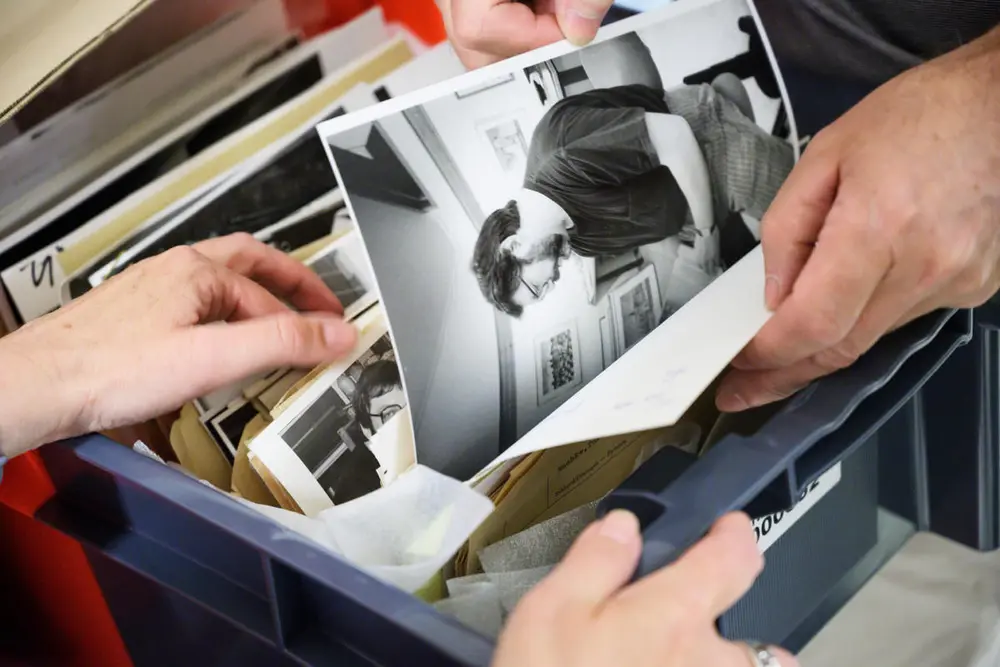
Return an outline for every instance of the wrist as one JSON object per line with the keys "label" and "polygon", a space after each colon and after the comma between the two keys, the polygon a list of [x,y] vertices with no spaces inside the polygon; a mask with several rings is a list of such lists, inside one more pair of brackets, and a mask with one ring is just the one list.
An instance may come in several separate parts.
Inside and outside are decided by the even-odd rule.
{"label": "wrist", "polygon": [[0,455],[10,458],[50,442],[78,434],[81,410],[72,399],[73,390],[69,382],[62,381],[55,362],[56,353],[44,354],[25,344],[27,332],[18,332],[0,339]]}

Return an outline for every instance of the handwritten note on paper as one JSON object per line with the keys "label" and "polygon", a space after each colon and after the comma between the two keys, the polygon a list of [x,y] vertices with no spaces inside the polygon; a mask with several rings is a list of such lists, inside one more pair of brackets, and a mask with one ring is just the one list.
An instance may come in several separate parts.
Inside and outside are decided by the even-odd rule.
{"label": "handwritten note on paper", "polygon": [[27,260],[7,269],[2,275],[2,280],[11,297],[12,303],[25,323],[52,311],[60,305],[61,286],[66,277],[56,254],[62,251],[62,246],[54,246],[46,251],[35,255]]}
{"label": "handwritten note on paper", "polygon": [[758,247],[716,280],[618,360],[498,458],[495,463],[515,458],[531,452],[572,443],[674,425],[771,317],[764,303],[765,277],[762,252]]}

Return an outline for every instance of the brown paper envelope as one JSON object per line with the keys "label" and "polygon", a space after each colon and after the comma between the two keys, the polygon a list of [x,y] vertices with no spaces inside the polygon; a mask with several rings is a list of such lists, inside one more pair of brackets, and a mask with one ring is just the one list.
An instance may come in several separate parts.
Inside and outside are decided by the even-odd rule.
{"label": "brown paper envelope", "polygon": [[464,570],[456,570],[468,574],[475,574],[481,570],[478,554],[485,547],[546,520],[599,499],[618,486],[633,472],[637,458],[645,445],[664,435],[669,429],[630,434],[544,450],[538,460],[518,473],[514,482],[501,494],[495,510],[470,537]]}
{"label": "brown paper envelope", "polygon": [[180,452],[178,452],[179,461],[183,467],[200,479],[207,481],[223,491],[229,491],[232,477],[232,467],[200,420],[199,413],[191,402],[182,407],[179,423],[184,443],[186,460],[180,458]]}
{"label": "brown paper envelope", "polygon": [[331,363],[316,367],[305,376],[295,383],[282,397],[271,411],[271,415],[272,419],[276,419],[279,415],[301,395],[303,391],[307,388],[325,371],[331,367]]}
{"label": "brown paper envelope", "polygon": [[256,397],[253,400],[259,412],[264,415],[270,420],[273,411],[290,389],[294,387],[297,383],[308,375],[308,371],[293,369],[288,371],[273,384],[264,390]]}
{"label": "brown paper envelope", "polygon": [[122,427],[102,432],[104,436],[118,443],[131,448],[139,439],[151,450],[166,461],[177,461],[169,438],[169,434],[165,436],[156,420],[150,420],[136,425]]}
{"label": "brown paper envelope", "polygon": [[258,475],[272,495],[277,501],[280,507],[286,510],[304,514],[304,513],[294,500],[281,484],[262,463],[260,460],[251,454],[248,455],[249,464]]}
{"label": "brown paper envelope", "polygon": [[251,502],[274,507],[280,507],[279,502],[271,492],[256,471],[250,464],[248,457],[250,440],[266,428],[268,422],[264,416],[257,416],[248,424],[243,433],[234,462],[231,487],[234,493]]}

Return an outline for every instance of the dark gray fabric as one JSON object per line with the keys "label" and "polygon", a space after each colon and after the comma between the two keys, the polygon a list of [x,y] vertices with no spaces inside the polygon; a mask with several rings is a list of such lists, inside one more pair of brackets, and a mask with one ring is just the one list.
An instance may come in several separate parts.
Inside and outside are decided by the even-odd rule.
{"label": "dark gray fabric", "polygon": [[925,60],[945,53],[984,34],[1000,23],[1000,0],[756,0],[758,9],[779,60],[822,74],[871,83],[880,83]]}

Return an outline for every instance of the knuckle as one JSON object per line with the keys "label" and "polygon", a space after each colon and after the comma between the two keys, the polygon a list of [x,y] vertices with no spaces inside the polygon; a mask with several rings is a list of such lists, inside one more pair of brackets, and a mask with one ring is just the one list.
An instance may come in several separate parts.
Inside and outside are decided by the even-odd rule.
{"label": "knuckle", "polygon": [[994,267],[979,262],[968,261],[959,269],[953,280],[953,289],[959,296],[959,300],[978,306],[991,298],[995,291]]}
{"label": "knuckle", "polygon": [[802,318],[799,327],[800,333],[807,339],[826,347],[831,347],[842,341],[848,333],[847,325],[832,306],[825,305],[814,308]]}
{"label": "knuckle", "polygon": [[755,396],[761,404],[782,400],[792,395],[795,391],[795,387],[790,387],[781,382],[777,373],[765,373],[756,379],[752,388],[747,393],[748,395]]}
{"label": "knuckle", "polygon": [[454,28],[454,40],[463,47],[475,50],[482,46],[482,36],[481,25],[464,14],[455,17]]}
{"label": "knuckle", "polygon": [[816,366],[822,371],[833,372],[844,369],[851,366],[858,361],[865,351],[856,341],[849,337],[813,356],[813,360]]}
{"label": "knuckle", "polygon": [[172,266],[189,267],[197,266],[204,263],[204,258],[196,249],[189,245],[179,245],[171,248],[165,251],[161,256],[164,262]]}
{"label": "knuckle", "polygon": [[308,337],[293,317],[277,317],[273,322],[275,340],[283,354],[291,358],[300,358],[308,349]]}
{"label": "knuckle", "polygon": [[239,231],[233,233],[228,236],[230,242],[236,249],[244,250],[256,246],[258,242],[253,235],[245,231]]}
{"label": "knuckle", "polygon": [[921,223],[922,217],[919,199],[914,192],[912,184],[903,179],[892,178],[885,181],[881,186],[879,197],[871,209],[870,221],[879,230],[891,238],[904,238]]}

